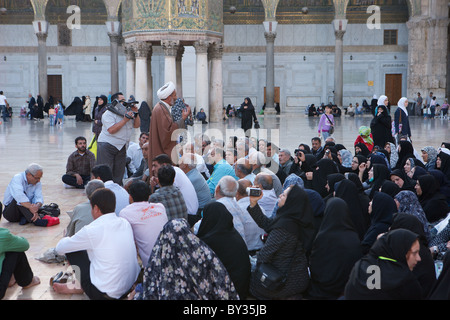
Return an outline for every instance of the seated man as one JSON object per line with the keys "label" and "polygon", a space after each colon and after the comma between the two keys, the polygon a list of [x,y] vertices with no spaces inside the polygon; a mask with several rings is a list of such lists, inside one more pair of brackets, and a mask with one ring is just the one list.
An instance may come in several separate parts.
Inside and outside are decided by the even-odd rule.
{"label": "seated man", "polygon": [[179,189],[173,185],[175,178],[175,172],[174,168],[170,165],[165,164],[158,169],[157,176],[158,181],[160,188],[155,191],[149,198],[149,202],[154,203],[162,203],[166,210],[168,220],[176,219],[181,218],[188,220],[188,212],[186,204],[183,195]]}
{"label": "seated man", "polygon": [[176,187],[180,190],[184,199],[187,209],[187,213],[195,217],[197,213],[199,206],[198,200],[195,189],[191,182],[184,172],[179,167],[172,165],[172,162],[168,155],[162,154],[155,157],[152,161],[152,172],[153,176],[151,180],[151,186],[156,187],[158,183],[157,180],[157,176],[159,168],[163,165],[168,165],[172,166],[175,171],[175,178],[173,184]]}
{"label": "seated man", "polygon": [[239,158],[241,159],[238,159],[234,168],[235,170],[235,175],[240,179],[246,179],[253,183],[255,179],[256,175],[252,172],[253,168],[249,160],[244,158]]}
{"label": "seated man", "polygon": [[234,226],[239,233],[240,233],[247,245],[249,252],[252,252],[261,248],[257,240],[260,239],[261,234],[261,230],[250,215],[247,210],[243,210],[238,204],[235,198],[240,183],[230,176],[224,176],[219,182],[216,188],[215,197],[218,201],[225,205],[229,212],[232,214]]}
{"label": "seated man", "polygon": [[107,165],[101,164],[95,166],[92,170],[91,174],[93,179],[97,179],[103,181],[105,188],[109,189],[113,191],[115,195],[115,212],[118,217],[120,211],[128,205],[129,205],[129,195],[127,191],[122,187],[118,184],[113,181],[113,176],[111,168]]}
{"label": "seated man", "polygon": [[140,167],[144,158],[142,149],[144,144],[148,142],[149,138],[149,134],[143,131],[140,135],[138,143],[132,142],[130,142],[126,153],[128,158],[130,158],[130,162],[127,167],[128,167],[128,170],[131,174],[127,176],[135,175],[135,174]]}
{"label": "seated man", "polygon": [[40,226],[44,227],[59,224],[59,219],[57,218],[50,219],[49,216],[40,217],[38,213],[43,204],[42,186],[40,181],[43,175],[43,169],[39,164],[31,163],[24,172],[15,175],[7,187],[4,196],[4,202],[5,207],[3,211],[4,218],[10,222],[19,222],[21,225],[33,222],[36,226]]}
{"label": "seated man", "polygon": [[80,293],[84,292],[91,300],[102,300],[121,299],[130,291],[140,272],[133,235],[133,231],[128,221],[115,215],[115,195],[110,189],[102,188],[95,191],[90,198],[92,210],[93,222],[83,228],[72,237],[65,237],[58,242],[56,249],[57,254],[65,254],[71,266],[77,266],[79,273],[76,274],[82,288],[66,283],[54,283],[53,288],[57,293],[66,294]]}
{"label": "seated man", "polygon": [[91,212],[92,210],[89,198],[92,196],[93,192],[100,188],[104,188],[104,183],[100,180],[95,179],[88,182],[86,186],[85,191],[88,201],[78,204],[74,209],[69,223],[67,227],[65,232],[65,236],[71,237],[80,230],[86,225],[90,224],[93,220]]}
{"label": "seated man", "polygon": [[211,195],[213,196],[215,192],[216,187],[221,178],[225,176],[229,175],[238,180],[238,177],[236,177],[233,167],[225,160],[225,151],[221,148],[212,148],[209,158],[209,163],[214,164],[214,169],[210,177],[207,181],[210,191]]}
{"label": "seated man", "polygon": [[125,180],[124,183],[124,188],[127,190],[132,183],[138,180],[146,182],[148,182],[148,176],[146,173],[148,170],[148,162],[149,146],[149,142],[145,142],[142,147],[142,151],[143,157],[141,161],[141,165],[139,167],[132,176]]}
{"label": "seated man", "polygon": [[266,216],[271,217],[274,208],[278,201],[278,197],[276,196],[275,191],[273,187],[273,182],[272,178],[269,174],[265,173],[259,173],[256,177],[253,186],[262,190],[263,196],[258,202],[259,206],[265,210],[263,211],[269,215]]}
{"label": "seated man", "polygon": [[212,199],[208,186],[206,181],[200,173],[197,168],[196,159],[196,155],[192,153],[184,153],[180,160],[179,167],[186,175],[191,182],[196,192],[197,197],[199,205],[197,215],[189,215],[188,217],[190,226],[192,226],[199,220],[201,212],[205,205],[209,203]]}
{"label": "seated man", "polygon": [[120,211],[119,216],[127,220],[130,224],[133,230],[134,239],[144,268],[147,264],[154,245],[161,231],[168,220],[165,208],[161,203],[149,203],[150,189],[148,185],[145,182],[137,180],[132,183],[129,188],[130,200],[130,205],[129,205]]}
{"label": "seated man", "polygon": [[196,115],[196,119],[202,122],[202,124],[207,124],[208,122],[206,120],[206,115],[203,108],[201,108],[199,112]]}
{"label": "seated man", "polygon": [[75,139],[75,144],[76,150],[70,155],[67,161],[66,170],[66,174],[62,176],[62,180],[66,185],[71,186],[82,189],[84,189],[85,185],[88,183],[91,177],[90,174],[92,169],[95,165],[96,159],[94,154],[89,150],[87,150],[87,143],[86,138],[80,136]]}

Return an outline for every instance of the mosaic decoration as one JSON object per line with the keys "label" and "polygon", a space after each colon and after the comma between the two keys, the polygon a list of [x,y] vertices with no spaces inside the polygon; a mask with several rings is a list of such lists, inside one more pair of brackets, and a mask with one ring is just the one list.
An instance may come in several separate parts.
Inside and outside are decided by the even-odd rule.
{"label": "mosaic decoration", "polygon": [[125,35],[135,32],[146,32],[166,30],[175,30],[187,32],[207,32],[223,33],[223,7],[221,1],[213,0],[125,0],[122,2],[123,26],[123,32]]}
{"label": "mosaic decoration", "polygon": [[[381,7],[381,17],[382,23],[405,23],[409,18],[410,14],[416,15],[420,14],[420,0],[318,0],[279,0],[276,10],[276,20],[281,24],[329,24],[335,17],[335,2],[348,3],[346,11],[342,5],[337,6],[338,14],[345,14],[350,23],[366,23],[369,16],[366,11],[369,5],[377,5]],[[261,24],[265,19],[265,10],[261,0],[224,0],[224,24]],[[306,6],[309,9],[308,14],[302,14],[301,9]],[[228,9],[232,6],[236,7],[236,12],[232,14]]]}

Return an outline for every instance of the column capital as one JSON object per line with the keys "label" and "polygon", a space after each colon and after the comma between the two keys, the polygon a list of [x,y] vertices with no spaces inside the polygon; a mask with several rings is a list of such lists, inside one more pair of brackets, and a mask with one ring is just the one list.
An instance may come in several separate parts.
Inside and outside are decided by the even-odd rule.
{"label": "column capital", "polygon": [[223,50],[224,46],[223,43],[214,43],[209,47],[209,51],[210,59],[222,59],[223,54]]}
{"label": "column capital", "polygon": [[196,41],[193,45],[196,51],[196,54],[203,54],[208,53],[208,48],[210,44],[208,41],[202,40],[198,40],[200,41]]}
{"label": "column capital", "polygon": [[149,54],[150,54],[152,50],[152,46],[150,43],[142,41],[139,41],[132,44],[133,50],[136,58],[147,58]]}
{"label": "column capital", "polygon": [[335,38],[338,40],[342,40],[346,31],[344,30],[335,30]]}
{"label": "column capital", "polygon": [[48,37],[48,33],[39,32],[37,33],[36,34],[36,35],[38,39],[38,41],[46,41],[47,37]]}
{"label": "column capital", "polygon": [[177,56],[180,44],[180,42],[179,41],[169,40],[161,40],[161,45],[163,49],[165,57],[166,56],[171,56],[175,57]]}
{"label": "column capital", "polygon": [[264,36],[267,42],[274,42],[277,35],[277,33],[275,32],[264,32]]}
{"label": "column capital", "polygon": [[108,35],[109,37],[111,42],[114,43],[120,44],[122,40],[122,38],[121,34],[115,33],[109,33],[108,31]]}
{"label": "column capital", "polygon": [[182,61],[182,57],[183,57],[185,51],[185,47],[181,45],[178,48],[176,57],[176,61]]}
{"label": "column capital", "polygon": [[125,56],[126,54],[126,60],[133,60],[135,59],[135,55],[133,43],[127,43],[123,45]]}

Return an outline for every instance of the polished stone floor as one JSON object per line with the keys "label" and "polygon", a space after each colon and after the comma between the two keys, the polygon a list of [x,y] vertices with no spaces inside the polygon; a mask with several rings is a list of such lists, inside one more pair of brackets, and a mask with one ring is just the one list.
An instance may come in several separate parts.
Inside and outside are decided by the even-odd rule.
{"label": "polished stone floor", "polygon": [[[60,178],[64,174],[68,155],[74,151],[74,139],[78,136],[85,136],[89,141],[92,136],[90,123],[75,122],[74,118],[67,117],[62,127],[50,127],[47,118],[38,122],[14,117],[11,122],[0,124],[0,198],[2,202],[6,187],[15,174],[24,170],[29,163],[36,162],[43,166],[44,172],[42,180],[45,203],[57,202],[61,208],[60,225],[47,228],[36,227],[30,224],[23,226],[7,222],[4,218],[0,222],[0,227],[10,229],[12,233],[27,238],[31,244],[27,254],[30,264],[35,274],[41,278],[41,284],[25,290],[16,285],[8,289],[4,300],[59,300],[72,300],[87,299],[86,295],[60,295],[55,293],[49,285],[50,277],[67,267],[61,264],[46,264],[36,259],[49,248],[53,248],[61,238],[69,220],[67,212],[72,210],[74,206],[87,200],[82,190],[64,188]],[[302,114],[284,114],[280,116],[260,116],[261,129],[259,137],[274,141],[279,141],[280,146],[293,150],[301,143],[309,144],[312,137],[317,135],[318,118],[309,118]],[[419,117],[410,117],[413,144],[417,150],[428,145],[439,147],[442,141],[450,141],[449,121],[441,119],[423,119]],[[338,120],[334,136],[338,142],[343,144],[353,152],[352,146],[360,126],[370,124],[371,117],[366,115],[352,118],[344,116]],[[233,134],[233,130],[239,127],[239,120],[232,118],[219,124],[196,125],[190,129],[193,134],[207,130],[208,135],[222,140]],[[133,138],[136,142],[139,134],[137,129]]]}

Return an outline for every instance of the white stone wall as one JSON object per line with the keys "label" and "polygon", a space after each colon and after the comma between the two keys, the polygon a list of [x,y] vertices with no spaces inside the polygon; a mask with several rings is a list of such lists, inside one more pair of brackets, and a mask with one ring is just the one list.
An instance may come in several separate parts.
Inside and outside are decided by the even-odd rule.
{"label": "white stone wall", "polygon": [[[283,110],[297,111],[312,103],[327,103],[333,100],[334,72],[334,34],[332,24],[320,24],[316,25],[278,25],[275,47],[275,86],[280,87],[281,105]],[[355,25],[349,24],[344,39],[344,105],[361,101],[384,93],[385,75],[389,73],[399,73],[403,74],[402,85],[403,96],[407,92],[408,42],[408,31],[405,24],[383,24],[380,30],[370,30],[364,25]],[[48,74],[60,74],[63,78],[63,101],[68,106],[75,96],[108,94],[110,89],[110,70],[109,39],[104,25],[83,25],[81,30],[72,30],[72,47],[57,47],[57,27],[51,24],[47,41],[48,51]],[[245,96],[250,97],[258,109],[263,106],[265,79],[265,39],[262,25],[226,25],[224,31],[225,52],[223,58],[224,104],[241,104]],[[38,82],[37,40],[31,25],[0,25],[0,90],[4,91],[11,104],[19,106],[23,104],[29,93],[37,94]],[[186,47],[183,59],[183,95],[187,103],[195,107],[195,50],[191,47]],[[157,89],[164,84],[164,61],[161,50],[154,50],[152,58],[152,71],[155,103]],[[398,29],[398,46],[383,46],[383,29]],[[125,56],[120,52],[119,59],[119,84],[120,90],[126,91],[126,65]],[[367,81],[374,81],[374,86],[370,87]]]}

